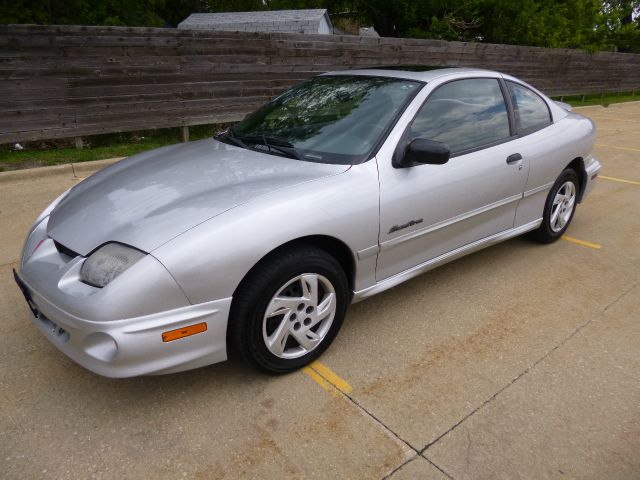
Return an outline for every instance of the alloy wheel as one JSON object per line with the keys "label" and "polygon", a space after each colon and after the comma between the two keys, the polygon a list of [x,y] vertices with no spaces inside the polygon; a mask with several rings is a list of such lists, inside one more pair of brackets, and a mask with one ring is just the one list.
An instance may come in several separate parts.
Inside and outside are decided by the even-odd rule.
{"label": "alloy wheel", "polygon": [[571,181],[566,181],[558,190],[553,201],[550,218],[550,226],[553,232],[560,232],[568,223],[575,207],[576,193],[576,189],[575,184]]}
{"label": "alloy wheel", "polygon": [[336,292],[330,281],[324,276],[314,273],[305,273],[293,278],[280,287],[267,306],[263,319],[262,332],[265,345],[272,354],[280,358],[289,359],[302,357],[320,345],[329,331],[336,312]]}

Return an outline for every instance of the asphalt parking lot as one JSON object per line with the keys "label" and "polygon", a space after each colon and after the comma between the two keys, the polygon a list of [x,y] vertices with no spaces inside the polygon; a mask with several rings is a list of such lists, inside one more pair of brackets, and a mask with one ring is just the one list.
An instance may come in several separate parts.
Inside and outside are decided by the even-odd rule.
{"label": "asphalt parking lot", "polygon": [[[68,168],[37,176],[0,174],[0,473],[6,479],[166,478],[223,479],[247,478],[538,479],[547,478],[640,479],[640,102],[580,109],[598,124],[596,155],[604,165],[597,188],[579,208],[565,239],[544,247],[521,237],[458,260],[352,307],[337,340],[318,362],[303,371],[277,378],[260,374],[234,361],[175,375],[118,380],[99,377],[74,364],[48,342],[28,320],[27,307],[11,276],[29,225],[51,200],[76,181]],[[75,170],[80,178],[97,165]]]}

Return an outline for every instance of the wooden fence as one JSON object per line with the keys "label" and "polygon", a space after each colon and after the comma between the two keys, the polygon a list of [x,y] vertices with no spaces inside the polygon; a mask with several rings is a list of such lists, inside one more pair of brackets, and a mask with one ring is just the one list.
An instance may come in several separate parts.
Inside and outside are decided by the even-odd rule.
{"label": "wooden fence", "polygon": [[405,65],[471,66],[498,70],[518,76],[551,95],[561,95],[640,90],[640,55],[601,52],[592,54],[576,50],[428,40],[317,35],[236,33],[143,28],[62,26],[58,27],[9,25],[0,27],[0,143],[68,137],[78,137],[95,134],[235,121],[290,85],[324,71],[380,66]]}

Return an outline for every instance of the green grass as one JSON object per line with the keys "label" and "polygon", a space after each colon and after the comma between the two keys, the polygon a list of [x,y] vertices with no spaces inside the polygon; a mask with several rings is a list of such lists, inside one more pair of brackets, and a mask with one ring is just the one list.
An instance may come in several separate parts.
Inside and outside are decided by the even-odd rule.
{"label": "green grass", "polygon": [[[622,93],[606,94],[602,96],[599,94],[584,95],[584,102],[582,95],[568,96],[563,97],[562,101],[569,104],[573,107],[602,105],[606,107],[611,104],[632,101],[640,101],[640,92],[636,93],[634,96],[632,92],[620,92]],[[560,97],[553,97],[554,100],[560,100]]]}
{"label": "green grass", "polygon": [[[179,142],[181,142],[180,128],[172,128],[138,132],[100,135],[83,138],[86,148],[80,149],[74,148],[72,140],[20,143],[26,148],[22,150],[15,150],[12,145],[5,145],[0,147],[0,171],[5,171],[44,166],[83,162],[118,157],[126,157],[144,151]],[[224,127],[219,125],[204,125],[190,127],[190,140],[197,140],[209,137]]]}

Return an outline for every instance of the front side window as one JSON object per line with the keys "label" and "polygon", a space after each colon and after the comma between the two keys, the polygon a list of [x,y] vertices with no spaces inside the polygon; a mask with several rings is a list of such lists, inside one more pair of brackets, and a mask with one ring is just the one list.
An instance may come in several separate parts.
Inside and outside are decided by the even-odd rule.
{"label": "front side window", "polygon": [[442,142],[449,146],[452,154],[459,153],[495,143],[510,137],[509,119],[503,94],[497,79],[465,79],[450,82],[439,87],[430,95],[412,122],[410,129],[410,139],[421,138]]}
{"label": "front side window", "polygon": [[544,127],[551,123],[551,118],[549,109],[545,101],[537,94],[525,86],[509,81],[506,82],[510,91],[512,103],[515,115],[517,128],[519,133],[528,133]]}
{"label": "front side window", "polygon": [[399,113],[418,91],[424,83],[403,79],[352,75],[320,76],[293,87],[233,127],[226,136],[230,143],[275,154],[287,152],[302,160],[326,163],[355,164],[366,160]]}

